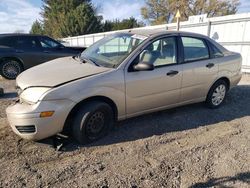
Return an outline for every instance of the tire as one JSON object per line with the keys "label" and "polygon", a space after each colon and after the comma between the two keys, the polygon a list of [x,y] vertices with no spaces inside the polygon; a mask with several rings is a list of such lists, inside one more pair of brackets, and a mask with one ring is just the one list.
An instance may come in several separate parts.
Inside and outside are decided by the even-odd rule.
{"label": "tire", "polygon": [[114,124],[114,113],[112,109],[107,103],[101,102],[89,102],[87,103],[86,103],[77,111],[73,121],[73,137],[81,144],[87,144],[95,141],[107,135],[113,126]]}
{"label": "tire", "polygon": [[207,96],[206,103],[208,107],[212,109],[219,108],[223,103],[225,99],[228,89],[229,89],[227,83],[223,80],[217,80],[219,81],[215,82],[213,86],[211,87]]}
{"label": "tire", "polygon": [[1,76],[5,78],[5,79],[12,80],[16,79],[16,78],[23,70],[22,66],[21,66],[20,62],[14,59],[5,59],[5,61],[4,59],[0,65],[0,72]]}

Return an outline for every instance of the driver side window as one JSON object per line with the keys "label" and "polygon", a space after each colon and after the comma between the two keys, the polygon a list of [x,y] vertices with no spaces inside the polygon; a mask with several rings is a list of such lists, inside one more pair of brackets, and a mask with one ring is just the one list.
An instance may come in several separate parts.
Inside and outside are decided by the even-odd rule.
{"label": "driver side window", "polygon": [[175,37],[169,37],[165,38],[155,41],[147,46],[139,56],[139,58],[137,58],[138,63],[140,62],[144,62],[148,63],[153,64],[155,68],[173,64],[175,64],[177,63],[176,59],[176,48],[176,41]]}
{"label": "driver side window", "polygon": [[61,45],[60,44],[55,42],[55,41],[52,40],[46,37],[39,37],[40,42],[42,47],[45,48],[51,48],[49,49],[57,48]]}

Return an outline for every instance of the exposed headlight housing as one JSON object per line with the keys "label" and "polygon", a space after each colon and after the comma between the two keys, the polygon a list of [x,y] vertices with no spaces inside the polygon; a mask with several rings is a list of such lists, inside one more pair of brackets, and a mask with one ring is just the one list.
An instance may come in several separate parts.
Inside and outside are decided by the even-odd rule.
{"label": "exposed headlight housing", "polygon": [[23,91],[20,95],[20,100],[24,102],[31,103],[37,103],[39,100],[43,95],[44,94],[49,90],[52,88],[42,87],[30,87],[32,88],[28,88]]}

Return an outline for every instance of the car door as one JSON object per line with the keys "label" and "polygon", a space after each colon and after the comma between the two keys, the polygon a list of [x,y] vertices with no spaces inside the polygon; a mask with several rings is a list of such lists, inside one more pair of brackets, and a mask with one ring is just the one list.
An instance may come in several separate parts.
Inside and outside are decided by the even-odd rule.
{"label": "car door", "polygon": [[17,57],[19,57],[23,62],[25,70],[26,69],[32,67],[41,63],[43,63],[43,59],[41,55],[41,47],[39,43],[36,38],[37,37],[26,35],[28,36],[24,35],[25,36],[19,35],[21,36],[17,36],[13,37],[13,45],[15,49],[15,53]]}
{"label": "car door", "polygon": [[43,55],[45,61],[49,61],[57,58],[69,56],[76,55],[77,53],[72,50],[68,49],[61,44],[50,38],[46,36],[39,36],[38,39],[42,47]]}
{"label": "car door", "polygon": [[[181,82],[182,74],[182,65],[178,64],[177,54],[177,42],[176,37],[166,37],[154,41],[147,46],[135,59],[131,64],[127,72],[125,72],[126,95],[126,99],[127,115],[128,117],[144,113],[144,112],[157,110],[168,106],[178,104],[180,97]],[[154,64],[154,70],[150,71],[134,71],[132,67],[140,62],[146,62]]]}
{"label": "car door", "polygon": [[181,95],[181,102],[188,102],[204,100],[208,92],[209,88],[216,78],[218,73],[218,63],[219,63],[217,59],[212,59],[208,44],[205,39],[191,36],[181,36],[180,41],[182,45],[183,67],[183,75]]}

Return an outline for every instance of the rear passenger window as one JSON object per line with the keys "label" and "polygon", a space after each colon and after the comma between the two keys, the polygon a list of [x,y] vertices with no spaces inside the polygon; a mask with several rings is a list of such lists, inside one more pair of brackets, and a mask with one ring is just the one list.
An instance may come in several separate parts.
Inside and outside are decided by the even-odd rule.
{"label": "rear passenger window", "polygon": [[186,62],[191,61],[195,61],[204,59],[208,59],[209,57],[209,51],[206,45],[203,40],[189,37],[182,37],[182,41],[184,49],[184,61]]}
{"label": "rear passenger window", "polygon": [[16,41],[16,47],[22,49],[30,49],[39,48],[39,47],[38,43],[34,37],[18,37],[18,39]]}
{"label": "rear passenger window", "polygon": [[0,46],[4,46],[11,47],[13,46],[13,37],[1,37],[0,40]]}

